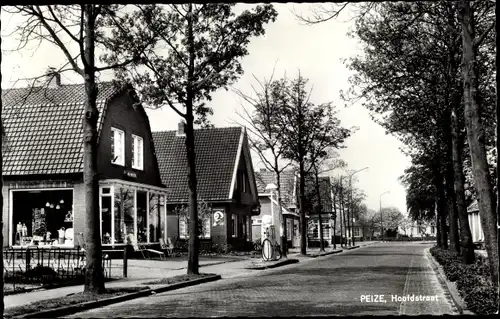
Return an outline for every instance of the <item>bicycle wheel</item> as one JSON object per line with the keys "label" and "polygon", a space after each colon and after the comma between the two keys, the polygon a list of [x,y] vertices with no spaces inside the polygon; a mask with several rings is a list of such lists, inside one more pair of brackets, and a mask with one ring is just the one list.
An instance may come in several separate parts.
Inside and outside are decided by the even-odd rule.
{"label": "bicycle wheel", "polygon": [[273,247],[271,241],[268,239],[264,239],[263,243],[262,244],[262,256],[263,260],[268,261],[273,257]]}
{"label": "bicycle wheel", "polygon": [[274,251],[276,260],[280,260],[282,256],[281,251],[281,249],[280,245],[276,245]]}

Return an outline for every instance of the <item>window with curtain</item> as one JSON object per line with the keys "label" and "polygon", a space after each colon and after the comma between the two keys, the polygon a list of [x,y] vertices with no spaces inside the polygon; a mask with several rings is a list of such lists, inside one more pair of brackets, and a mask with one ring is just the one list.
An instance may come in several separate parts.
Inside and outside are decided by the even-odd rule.
{"label": "window with curtain", "polygon": [[121,130],[113,127],[111,129],[111,163],[119,165],[124,166],[125,162],[125,136],[124,131]]}

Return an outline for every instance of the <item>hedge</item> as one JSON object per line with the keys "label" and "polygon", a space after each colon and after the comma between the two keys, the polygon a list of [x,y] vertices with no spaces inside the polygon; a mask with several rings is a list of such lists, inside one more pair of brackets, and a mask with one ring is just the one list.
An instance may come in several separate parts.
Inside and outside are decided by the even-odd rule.
{"label": "hedge", "polygon": [[476,314],[495,314],[497,309],[497,288],[496,283],[493,283],[490,278],[490,267],[485,257],[477,255],[475,263],[468,265],[463,263],[460,255],[434,246],[430,251],[438,263],[442,265],[448,280],[456,283],[457,288],[465,303],[468,309]]}

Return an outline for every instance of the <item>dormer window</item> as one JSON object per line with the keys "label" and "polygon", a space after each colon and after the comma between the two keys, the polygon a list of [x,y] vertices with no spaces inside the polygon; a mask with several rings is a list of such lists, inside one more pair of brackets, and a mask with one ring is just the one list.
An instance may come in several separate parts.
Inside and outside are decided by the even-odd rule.
{"label": "dormer window", "polygon": [[113,127],[111,129],[111,162],[114,164],[124,166],[125,164],[125,146],[124,148],[125,140],[125,136],[124,131],[121,130]]}
{"label": "dormer window", "polygon": [[132,135],[132,168],[135,169],[139,170],[143,170],[143,138],[135,135]]}

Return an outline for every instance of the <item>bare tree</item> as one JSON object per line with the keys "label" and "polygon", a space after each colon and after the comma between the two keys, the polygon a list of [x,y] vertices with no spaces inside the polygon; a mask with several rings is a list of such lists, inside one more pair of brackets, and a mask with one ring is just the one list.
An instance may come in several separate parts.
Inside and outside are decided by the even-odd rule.
{"label": "bare tree", "polygon": [[[211,94],[221,88],[226,88],[236,80],[243,71],[239,60],[249,53],[247,47],[251,38],[260,36],[265,33],[264,25],[275,20],[277,13],[271,4],[257,5],[253,10],[246,10],[236,16],[233,3],[227,4],[214,3],[200,4],[187,3],[162,6],[150,15],[144,15],[142,23],[158,35],[157,51],[145,53],[142,66],[138,68],[124,68],[115,73],[119,78],[129,80],[139,87],[141,97],[148,103],[157,107],[167,106],[176,112],[185,122],[185,138],[187,169],[187,181],[189,188],[188,198],[190,214],[190,232],[187,274],[199,274],[199,241],[195,222],[198,218],[196,161],[194,124],[208,125],[207,116],[214,112],[205,103],[211,100]],[[120,42],[125,48],[130,39],[117,37],[115,41]],[[110,57],[120,56],[121,52],[116,51]],[[160,51],[166,52],[166,56],[161,56]]]}
{"label": "bare tree", "polygon": [[306,175],[311,171],[313,163],[324,154],[327,148],[338,148],[343,147],[344,141],[351,135],[351,130],[340,126],[340,120],[335,117],[335,112],[332,103],[326,103],[315,105],[310,101],[311,93],[307,91],[307,79],[303,78],[299,73],[298,77],[292,81],[285,79],[280,80],[284,83],[283,89],[286,93],[282,104],[280,120],[279,124],[282,131],[282,144],[286,145],[286,149],[284,152],[284,157],[298,163],[300,180],[299,187],[299,203],[301,239],[300,246],[301,254],[306,255],[306,243],[307,229],[304,206],[306,204],[305,199],[305,181]]}
{"label": "bare tree", "polygon": [[[280,161],[286,148],[281,139],[281,131],[279,125],[280,107],[283,100],[283,90],[279,81],[273,81],[274,69],[270,79],[261,81],[254,77],[258,84],[258,88],[252,87],[255,98],[239,90],[236,90],[237,94],[253,107],[253,112],[248,111],[244,108],[244,115],[239,114],[239,116],[245,123],[249,125],[248,130],[250,132],[249,139],[250,145],[256,152],[267,169],[273,172],[275,176],[277,188],[279,213],[281,228],[281,239],[282,257],[286,258],[287,254],[286,221],[283,215],[281,185],[281,174],[285,169],[291,165],[291,161],[285,165],[280,165]],[[271,160],[266,156],[266,152],[271,152]]]}
{"label": "bare tree", "polygon": [[[130,44],[130,55],[121,57],[112,63],[102,66],[96,66],[96,48],[100,43],[104,49],[117,48],[112,46],[116,44],[111,38],[107,37],[101,28],[108,26],[119,26],[123,29],[122,25],[134,21],[133,15],[125,14],[119,17],[118,13],[122,6],[116,5],[96,5],[87,4],[68,6],[16,6],[8,12],[15,14],[24,14],[27,18],[26,22],[17,28],[17,32],[21,36],[20,45],[24,45],[30,41],[44,41],[54,44],[64,55],[72,70],[81,76],[84,82],[86,92],[85,111],[82,120],[83,130],[84,184],[86,201],[85,212],[86,267],[84,292],[93,293],[101,293],[105,292],[102,264],[102,250],[100,234],[97,169],[97,131],[98,111],[96,103],[98,88],[96,82],[96,73],[106,70],[124,66],[138,61],[139,56],[146,50],[154,38],[147,37],[148,31],[141,30],[141,40]],[[129,36],[134,37],[133,31],[127,31]],[[75,56],[70,53],[75,50],[78,52]]]}

